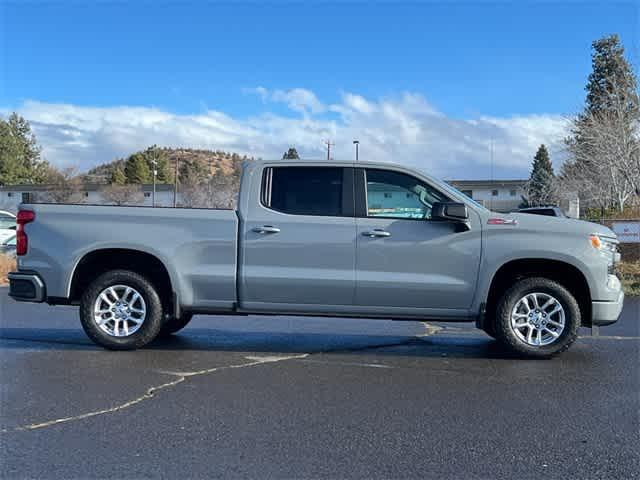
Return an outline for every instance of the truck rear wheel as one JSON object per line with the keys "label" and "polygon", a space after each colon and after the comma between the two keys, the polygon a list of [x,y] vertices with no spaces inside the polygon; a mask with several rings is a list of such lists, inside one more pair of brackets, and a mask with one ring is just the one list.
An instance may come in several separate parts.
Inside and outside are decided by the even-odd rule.
{"label": "truck rear wheel", "polygon": [[507,290],[498,303],[496,311],[495,326],[496,338],[511,350],[519,354],[536,358],[546,358],[566,350],[575,342],[581,322],[580,309],[575,297],[562,285],[550,279],[539,277],[521,279]]}
{"label": "truck rear wheel", "polygon": [[80,320],[85,333],[97,344],[111,350],[131,350],[143,347],[157,336],[162,327],[162,305],[154,285],[144,277],[134,272],[125,270],[113,270],[103,274],[90,283],[82,296],[80,304]]}
{"label": "truck rear wheel", "polygon": [[177,332],[184,328],[192,320],[193,314],[189,313],[185,313],[178,317],[172,317],[165,321],[160,332],[160,336],[167,336]]}

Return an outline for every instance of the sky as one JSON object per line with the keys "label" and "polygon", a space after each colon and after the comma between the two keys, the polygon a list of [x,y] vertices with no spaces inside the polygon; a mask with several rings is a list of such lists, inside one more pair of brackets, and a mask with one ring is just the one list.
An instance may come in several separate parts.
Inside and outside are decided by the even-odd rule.
{"label": "sky", "polygon": [[219,149],[265,158],[279,158],[289,146],[295,146],[303,158],[324,158],[326,138],[335,143],[334,158],[353,159],[352,139],[360,140],[360,159],[403,163],[445,178],[490,178],[525,178],[539,143],[548,144],[556,169],[561,165],[568,118],[582,109],[590,66],[590,42],[607,34],[618,33],[636,70],[640,53],[640,7],[638,2],[529,2],[525,1],[475,2],[282,2],[75,1],[35,2],[0,0],[0,116],[15,110],[31,122],[46,159],[57,166],[75,166],[83,170],[151,145]]}

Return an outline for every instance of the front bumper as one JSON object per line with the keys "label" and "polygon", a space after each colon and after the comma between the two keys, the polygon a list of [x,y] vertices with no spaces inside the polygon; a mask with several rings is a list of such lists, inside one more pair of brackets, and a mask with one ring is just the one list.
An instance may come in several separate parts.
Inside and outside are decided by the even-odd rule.
{"label": "front bumper", "polygon": [[9,284],[9,296],[18,301],[27,302],[33,302],[40,303],[46,301],[46,288],[44,283],[40,277],[35,273],[15,272],[11,272],[8,274]]}
{"label": "front bumper", "polygon": [[617,321],[623,308],[624,300],[624,292],[620,290],[617,300],[613,301],[592,301],[592,325],[601,326],[609,325]]}

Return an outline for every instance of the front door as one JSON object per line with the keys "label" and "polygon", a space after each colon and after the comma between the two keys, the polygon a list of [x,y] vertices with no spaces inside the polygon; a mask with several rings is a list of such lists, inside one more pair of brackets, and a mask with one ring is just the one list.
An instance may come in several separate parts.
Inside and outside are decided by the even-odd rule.
{"label": "front door", "polygon": [[340,307],[352,306],[355,290],[355,247],[356,229],[353,203],[353,168],[310,166],[273,166],[264,169],[261,182],[261,199],[252,203],[248,217],[242,225],[243,248],[240,271],[242,308],[254,310],[319,312],[340,311]]}
{"label": "front door", "polygon": [[450,200],[446,195],[426,182],[401,172],[382,169],[357,169],[357,203],[360,217],[357,221],[356,305],[375,311],[375,307],[388,307],[388,311],[408,315],[450,311],[454,315],[470,308],[474,295],[481,254],[481,231],[478,217],[471,211],[471,230],[463,231],[455,223],[431,220],[431,206],[434,202]]}

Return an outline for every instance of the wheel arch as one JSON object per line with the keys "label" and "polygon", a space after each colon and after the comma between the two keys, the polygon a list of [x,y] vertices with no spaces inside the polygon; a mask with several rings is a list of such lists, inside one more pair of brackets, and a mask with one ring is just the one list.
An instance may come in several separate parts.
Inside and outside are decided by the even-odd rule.
{"label": "wheel arch", "polygon": [[559,260],[532,258],[509,260],[498,268],[493,276],[485,298],[486,314],[488,318],[495,314],[496,305],[501,295],[513,282],[523,278],[538,276],[551,279],[559,283],[567,289],[576,299],[580,308],[582,326],[591,326],[591,293],[587,278],[580,269],[569,263]]}
{"label": "wheel arch", "polygon": [[68,299],[70,303],[78,302],[85,287],[98,276],[108,271],[121,269],[133,271],[147,277],[158,290],[165,312],[177,312],[177,300],[175,284],[168,269],[163,261],[153,254],[145,251],[131,248],[100,248],[89,252],[82,256],[75,266],[71,275],[68,290]]}

